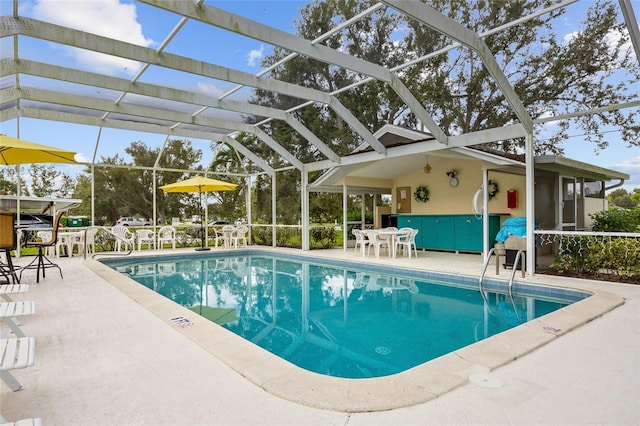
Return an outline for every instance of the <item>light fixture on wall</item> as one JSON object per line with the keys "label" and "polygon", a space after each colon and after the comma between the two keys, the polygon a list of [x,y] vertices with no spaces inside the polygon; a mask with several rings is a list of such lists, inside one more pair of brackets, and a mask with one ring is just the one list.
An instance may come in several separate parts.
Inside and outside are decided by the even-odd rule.
{"label": "light fixture on wall", "polygon": [[428,157],[427,155],[427,160],[425,165],[423,169],[423,170],[425,174],[429,174],[431,172],[432,168],[429,164],[428,161]]}
{"label": "light fixture on wall", "polygon": [[459,183],[459,181],[457,177],[458,173],[457,169],[453,169],[451,170],[446,172],[446,174],[449,178],[449,183],[451,187],[457,187]]}

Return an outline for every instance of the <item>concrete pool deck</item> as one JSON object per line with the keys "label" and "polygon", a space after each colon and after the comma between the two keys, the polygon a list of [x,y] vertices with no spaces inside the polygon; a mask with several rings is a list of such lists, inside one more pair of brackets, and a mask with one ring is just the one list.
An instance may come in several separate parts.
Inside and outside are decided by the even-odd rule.
{"label": "concrete pool deck", "polygon": [[[30,285],[29,294],[13,296],[13,300],[35,300],[36,315],[20,319],[26,335],[36,336],[36,366],[12,372],[25,388],[12,393],[3,382],[0,395],[0,413],[8,420],[42,416],[44,424],[334,424],[338,425],[383,424],[640,424],[637,396],[640,392],[640,286],[542,276],[529,277],[526,281],[586,289],[599,295],[544,323],[520,326],[489,346],[486,340],[461,350],[450,359],[435,361],[389,378],[348,381],[302,372],[262,350],[255,352],[200,317],[188,317],[195,325],[181,328],[169,319],[195,314],[140,287],[131,287],[128,280],[114,280],[109,269],[95,261],[58,259],[66,277],[62,280],[55,270],[37,285],[33,270],[24,274],[23,282]],[[425,252],[416,259],[364,259],[368,261],[472,275],[478,275],[483,261],[478,255]],[[308,252],[312,256],[364,261],[361,256],[339,249]],[[475,373],[497,387],[491,388],[468,380]],[[404,407],[389,410],[390,401],[400,401]],[[556,333],[540,331],[542,325],[561,330]],[[297,396],[300,403],[290,401],[290,395]],[[344,405],[325,409],[338,401]],[[500,277],[509,278],[503,269]],[[371,385],[366,380],[382,381]]]}

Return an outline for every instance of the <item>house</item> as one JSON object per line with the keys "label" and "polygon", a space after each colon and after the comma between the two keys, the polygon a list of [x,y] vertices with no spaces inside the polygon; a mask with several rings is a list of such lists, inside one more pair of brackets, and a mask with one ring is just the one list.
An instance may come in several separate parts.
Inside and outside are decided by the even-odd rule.
{"label": "house", "polygon": [[[521,217],[526,215],[526,185],[524,156],[498,154],[470,147],[442,147],[434,149],[434,139],[430,134],[392,125],[385,125],[373,135],[388,149],[385,157],[377,156],[364,144],[350,155],[363,159],[343,166],[331,168],[309,186],[309,191],[342,192],[345,188],[348,194],[389,194],[392,200],[390,207],[375,207],[376,226],[381,226],[384,218],[392,217],[400,225],[407,224],[414,227],[419,223],[430,232],[423,232],[422,248],[430,248],[459,251],[483,251],[481,215],[484,194],[481,190],[485,173],[488,181],[489,246],[493,245],[495,236],[502,222],[509,217]],[[605,191],[622,185],[629,175],[612,170],[558,156],[544,155],[534,158],[535,217],[541,229],[570,230],[587,230],[592,226],[591,214],[606,209]],[[435,227],[446,220],[448,229],[440,234]],[[475,240],[452,245],[448,240],[469,238]],[[428,200],[419,200],[420,196],[428,192]],[[422,194],[416,199],[417,188],[421,188]]]}

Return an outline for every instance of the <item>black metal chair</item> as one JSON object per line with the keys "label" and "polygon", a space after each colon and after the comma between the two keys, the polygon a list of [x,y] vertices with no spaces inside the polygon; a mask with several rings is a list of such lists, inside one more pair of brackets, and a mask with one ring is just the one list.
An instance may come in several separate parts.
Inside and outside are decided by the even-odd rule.
{"label": "black metal chair", "polygon": [[53,222],[53,228],[50,241],[25,241],[21,246],[25,248],[34,247],[38,247],[38,253],[35,259],[33,260],[27,265],[21,268],[20,273],[20,279],[22,279],[22,272],[27,269],[37,269],[37,278],[36,282],[39,283],[40,271],[42,269],[42,277],[45,278],[45,269],[54,267],[58,269],[62,279],[63,277],[61,269],[57,264],[52,262],[46,257],[45,252],[46,248],[56,245],[58,237],[58,230],[61,217],[64,211],[58,211]]}

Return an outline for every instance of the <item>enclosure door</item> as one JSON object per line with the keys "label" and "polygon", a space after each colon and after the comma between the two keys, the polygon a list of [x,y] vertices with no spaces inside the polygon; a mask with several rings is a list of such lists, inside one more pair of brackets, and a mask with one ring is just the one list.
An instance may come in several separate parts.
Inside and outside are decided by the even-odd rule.
{"label": "enclosure door", "polygon": [[557,183],[555,177],[546,177],[536,176],[535,181],[535,218],[538,220],[540,229],[556,229],[559,221],[559,212],[557,207],[556,209],[556,201],[557,197],[556,192]]}
{"label": "enclosure door", "polygon": [[559,204],[560,210],[560,216],[562,219],[561,229],[571,231],[576,229],[577,205],[577,183],[575,178],[560,176],[560,186],[559,193],[562,194],[561,203]]}

